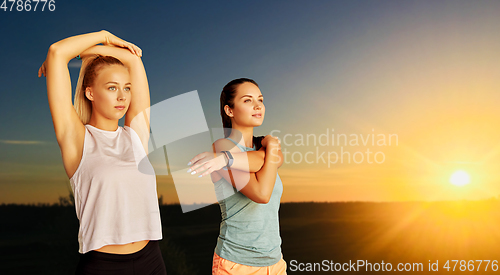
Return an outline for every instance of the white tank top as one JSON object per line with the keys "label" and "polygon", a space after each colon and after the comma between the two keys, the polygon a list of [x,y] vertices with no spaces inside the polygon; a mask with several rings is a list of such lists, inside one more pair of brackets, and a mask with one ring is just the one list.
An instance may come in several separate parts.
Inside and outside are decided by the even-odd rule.
{"label": "white tank top", "polygon": [[76,213],[80,223],[78,239],[79,243],[79,252],[83,254],[89,251],[98,249],[106,245],[123,244],[144,240],[157,240],[162,239],[162,232],[156,186],[156,177],[137,133],[128,126],[120,127],[115,131],[108,131],[86,124],[83,154],[79,165],[70,182],[74,194]]}

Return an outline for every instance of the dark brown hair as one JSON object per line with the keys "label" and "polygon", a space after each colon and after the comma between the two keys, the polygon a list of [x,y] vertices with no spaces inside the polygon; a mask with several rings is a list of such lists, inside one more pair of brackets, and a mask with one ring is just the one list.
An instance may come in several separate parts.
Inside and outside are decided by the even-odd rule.
{"label": "dark brown hair", "polygon": [[[241,84],[246,83],[251,83],[259,87],[257,83],[254,80],[246,78],[238,78],[240,79],[235,79],[226,84],[223,89],[221,93],[220,100],[220,109],[223,127],[224,129],[224,137],[228,137],[230,135],[232,126],[231,119],[226,113],[224,109],[225,105],[228,105],[230,108],[234,108],[234,99],[236,95],[237,91],[237,87]],[[262,146],[261,142],[264,136],[257,137],[253,136],[253,142],[256,146],[256,150],[259,150]]]}

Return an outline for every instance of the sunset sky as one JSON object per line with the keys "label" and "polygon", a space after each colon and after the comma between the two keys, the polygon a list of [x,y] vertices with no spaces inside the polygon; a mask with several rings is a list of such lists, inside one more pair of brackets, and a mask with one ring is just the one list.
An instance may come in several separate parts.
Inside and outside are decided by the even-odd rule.
{"label": "sunset sky", "polygon": [[[51,44],[66,37],[104,29],[141,47],[150,87],[152,105],[181,94],[197,90],[209,129],[220,127],[219,98],[223,86],[232,79],[246,77],[254,79],[260,86],[266,108],[264,124],[254,130],[255,136],[273,133],[282,140],[282,150],[289,152],[288,161],[278,171],[284,186],[282,201],[392,201],[482,199],[500,196],[500,81],[500,35],[500,1],[199,1],[193,2],[147,1],[56,1],[56,11],[17,12],[0,10],[1,35],[0,76],[2,87],[0,105],[0,203],[53,203],[61,196],[68,196],[69,184],[55,136],[47,98],[45,79],[38,79],[37,72]],[[178,202],[174,185],[167,176],[157,175],[158,192],[166,202]],[[464,186],[450,184],[450,177],[456,170],[464,170],[470,177],[470,183]],[[323,158],[344,152],[344,160],[330,165],[319,158],[324,151]],[[72,84],[76,84],[79,69],[77,61],[70,61]],[[321,135],[330,137],[328,144],[321,143]],[[367,149],[371,152],[371,164],[367,159]],[[373,161],[376,153],[380,163]]]}

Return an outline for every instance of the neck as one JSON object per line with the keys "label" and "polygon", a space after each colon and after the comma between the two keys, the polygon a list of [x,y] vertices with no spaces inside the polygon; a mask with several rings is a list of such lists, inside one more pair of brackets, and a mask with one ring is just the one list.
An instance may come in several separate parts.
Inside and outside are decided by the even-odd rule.
{"label": "neck", "polygon": [[255,127],[242,127],[237,125],[233,125],[231,133],[229,136],[232,139],[236,141],[240,144],[246,147],[252,148],[253,146],[253,128]]}
{"label": "neck", "polygon": [[95,112],[93,112],[90,120],[88,123],[89,124],[92,126],[93,126],[102,130],[111,131],[116,131],[118,128],[118,120],[113,120],[97,117],[93,114],[95,114]]}

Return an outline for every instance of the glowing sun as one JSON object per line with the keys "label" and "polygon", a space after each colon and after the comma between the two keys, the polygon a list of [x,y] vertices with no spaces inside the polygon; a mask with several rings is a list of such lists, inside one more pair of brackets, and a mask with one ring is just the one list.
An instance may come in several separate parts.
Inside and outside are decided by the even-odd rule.
{"label": "glowing sun", "polygon": [[466,185],[470,183],[470,177],[468,173],[462,170],[458,170],[453,173],[450,178],[450,183],[456,186],[462,186]]}

